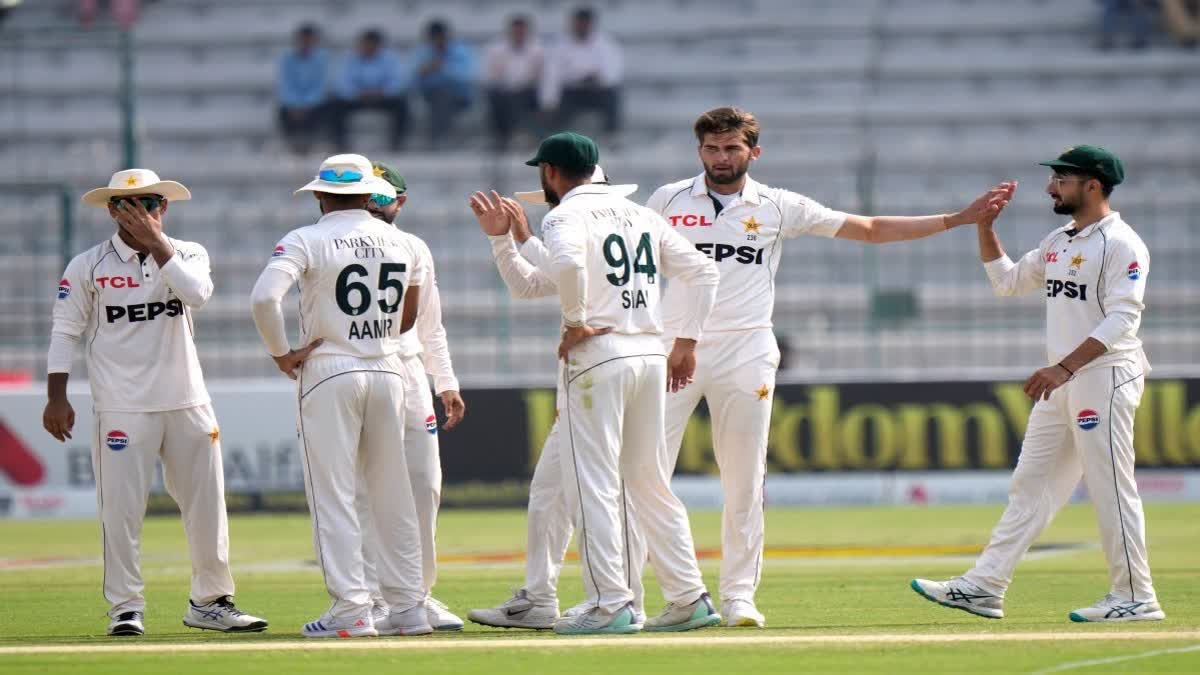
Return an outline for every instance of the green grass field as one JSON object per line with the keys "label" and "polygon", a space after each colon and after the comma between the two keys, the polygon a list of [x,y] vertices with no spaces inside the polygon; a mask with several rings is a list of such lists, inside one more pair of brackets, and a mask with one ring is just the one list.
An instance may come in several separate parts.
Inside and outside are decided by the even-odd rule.
{"label": "green grass field", "polygon": [[[147,637],[135,639],[105,638],[106,607],[100,593],[99,528],[95,522],[0,522],[0,673],[205,673],[271,669],[280,673],[404,670],[422,673],[539,673],[1042,672],[1200,672],[1200,504],[1147,506],[1151,559],[1167,622],[1114,625],[1071,624],[1066,613],[1102,596],[1108,584],[1090,507],[1074,505],[1065,510],[1041,542],[1084,547],[1040,553],[1023,564],[1006,599],[1007,619],[993,622],[934,605],[913,593],[906,584],[913,575],[939,578],[959,574],[974,556],[945,552],[983,545],[1001,507],[886,508],[775,510],[768,513],[768,554],[758,601],[770,624],[767,630],[714,628],[681,635],[567,639],[548,634],[468,626],[463,633],[424,637],[300,642],[299,626],[317,617],[329,604],[312,557],[308,519],[301,516],[240,516],[230,522],[238,605],[272,621],[267,633],[232,636],[191,630],[180,625],[190,576],[182,529],[177,517],[148,520],[142,548],[148,600]],[[435,594],[458,613],[502,602],[523,579],[520,563],[486,564],[462,560],[472,555],[519,552],[524,542],[524,513],[517,511],[446,511],[440,520],[440,555],[456,558],[442,567]],[[697,546],[706,550],[719,546],[719,513],[703,511],[692,514]],[[564,608],[582,598],[578,564],[569,562],[560,588]],[[656,613],[661,599],[651,577],[647,590],[647,610]],[[703,561],[706,581],[715,590],[717,562]]]}

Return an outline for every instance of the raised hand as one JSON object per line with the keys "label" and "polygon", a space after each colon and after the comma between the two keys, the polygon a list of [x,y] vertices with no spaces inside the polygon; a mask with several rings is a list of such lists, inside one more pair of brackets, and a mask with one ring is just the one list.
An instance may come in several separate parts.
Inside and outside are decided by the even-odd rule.
{"label": "raised hand", "polygon": [[501,236],[509,233],[509,215],[503,210],[503,199],[497,192],[493,190],[490,197],[482,192],[475,192],[470,199],[470,206],[478,221],[483,232],[490,236]]}
{"label": "raised hand", "polygon": [[518,245],[522,244],[533,236],[525,210],[516,200],[510,198],[504,197],[502,207],[509,217],[510,231],[515,241]]}
{"label": "raised hand", "polygon": [[1006,181],[995,186],[975,199],[972,203],[957,213],[948,215],[945,220],[947,228],[973,223],[977,223],[986,218],[994,219],[1004,208],[1012,197],[1017,186],[1016,181]]}

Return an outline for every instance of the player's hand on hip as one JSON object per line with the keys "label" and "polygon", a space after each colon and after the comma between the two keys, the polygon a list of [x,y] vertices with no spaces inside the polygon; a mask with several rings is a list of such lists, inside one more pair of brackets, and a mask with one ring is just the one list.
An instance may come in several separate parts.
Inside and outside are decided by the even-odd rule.
{"label": "player's hand on hip", "polygon": [[978,223],[982,220],[989,217],[994,220],[1008,203],[1011,199],[1017,186],[1017,181],[1006,181],[995,186],[975,199],[972,203],[957,213],[946,216],[946,227],[950,228],[971,223]]}
{"label": "player's hand on hip", "polygon": [[560,359],[566,360],[569,351],[584,341],[592,337],[606,334],[611,332],[611,328],[602,328],[598,329],[585,325],[574,327],[564,327],[558,349],[558,355]]}
{"label": "player's hand on hip", "polygon": [[1027,396],[1036,401],[1049,399],[1051,392],[1064,384],[1070,379],[1070,375],[1064,368],[1054,365],[1037,370],[1025,383],[1023,389]]}
{"label": "player's hand on hip", "polygon": [[452,429],[465,417],[465,404],[459,392],[454,390],[447,390],[439,394],[442,402],[446,418],[442,428],[446,430]]}
{"label": "player's hand on hip", "polygon": [[281,371],[293,380],[297,379],[296,369],[300,367],[309,356],[311,352],[323,343],[323,339],[318,338],[303,348],[292,350],[281,356],[272,357]]}
{"label": "player's hand on hip", "polygon": [[506,197],[502,197],[502,207],[509,218],[509,230],[518,245],[522,244],[533,236],[532,230],[529,224],[525,210],[516,200]]}
{"label": "player's hand on hip", "polygon": [[667,390],[672,393],[680,391],[693,381],[696,364],[695,350],[696,340],[678,338],[674,340],[671,353],[668,357],[667,364],[668,375],[667,380]]}
{"label": "player's hand on hip", "polygon": [[475,192],[470,199],[470,206],[478,221],[483,232],[490,236],[501,236],[509,233],[509,217],[502,207],[502,199],[497,192],[492,191],[490,197],[482,192]]}
{"label": "player's hand on hip", "polygon": [[43,426],[51,435],[61,442],[72,438],[71,434],[75,421],[75,414],[73,408],[66,398],[49,400],[43,412]]}

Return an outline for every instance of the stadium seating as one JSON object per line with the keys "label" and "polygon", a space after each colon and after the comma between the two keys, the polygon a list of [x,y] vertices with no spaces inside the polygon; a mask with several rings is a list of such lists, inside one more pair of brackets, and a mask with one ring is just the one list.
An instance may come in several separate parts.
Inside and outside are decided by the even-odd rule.
{"label": "stadium seating", "polygon": [[[619,182],[637,182],[641,200],[662,183],[699,173],[689,126],[698,112],[715,105],[736,104],[760,114],[765,152],[755,169],[756,178],[805,193],[838,209],[861,212],[916,213],[950,211],[998,180],[1017,177],[1023,184],[1002,226],[1014,253],[1030,248],[1061,219],[1051,214],[1042,191],[1047,170],[1035,164],[1074,142],[1098,142],[1126,158],[1129,179],[1114,203],[1144,235],[1155,262],[1143,332],[1152,362],[1167,367],[1200,363],[1200,200],[1200,75],[1195,55],[1162,44],[1142,52],[1096,52],[1092,47],[1098,12],[1092,0],[810,0],[674,0],[643,2],[598,3],[602,26],[623,42],[627,63],[625,129],[617,147],[602,139],[605,165]],[[271,375],[249,316],[247,294],[278,236],[315,218],[312,201],[291,196],[321,157],[288,155],[274,128],[274,65],[298,22],[316,20],[337,52],[365,27],[385,25],[400,50],[414,44],[426,19],[444,15],[467,40],[482,45],[514,10],[526,9],[542,33],[557,32],[567,9],[545,0],[496,3],[479,0],[325,2],[320,0],[175,0],[149,5],[134,35],[140,163],[189,184],[197,199],[171,208],[170,229],[207,245],[219,292],[196,324],[203,362],[210,378]],[[966,229],[933,240],[871,249],[849,242],[802,239],[788,243],[778,274],[777,325],[797,376],[847,376],[866,371],[897,377],[936,372],[981,374],[1033,365],[1043,358],[1040,299],[994,300],[975,255],[974,234]],[[122,160],[119,55],[113,35],[61,30],[70,2],[47,0],[23,5],[0,30],[0,284],[0,369],[42,370],[52,288],[61,263],[60,188],[77,194],[104,181]],[[486,153],[479,105],[462,120],[452,152],[423,150],[417,132],[410,153],[378,155],[400,167],[411,187],[401,224],[429,241],[436,260],[453,355],[463,378],[471,382],[512,381],[513,372],[543,383],[554,373],[555,301],[520,302],[507,298],[465,202],[477,188],[522,189],[537,180],[520,162],[528,150],[497,157]],[[77,252],[112,232],[105,214],[76,207],[71,251]],[[382,121],[364,115],[353,127],[359,148],[382,142]]]}

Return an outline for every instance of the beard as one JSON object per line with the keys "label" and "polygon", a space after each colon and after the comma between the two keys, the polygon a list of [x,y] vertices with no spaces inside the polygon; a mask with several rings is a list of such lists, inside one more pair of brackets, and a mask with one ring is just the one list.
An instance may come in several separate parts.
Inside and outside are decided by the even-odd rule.
{"label": "beard", "polygon": [[1058,202],[1053,205],[1052,209],[1055,214],[1060,215],[1072,215],[1078,210],[1078,204],[1072,203],[1060,198]]}
{"label": "beard", "polygon": [[398,215],[399,209],[394,210],[389,214],[386,210],[371,208],[373,209],[368,209],[369,213],[375,218],[389,224],[394,224],[395,220]]}
{"label": "beard", "polygon": [[749,166],[749,162],[739,165],[734,165],[731,172],[727,174],[716,174],[707,166],[705,166],[705,173],[707,178],[711,183],[719,185],[726,185],[735,183],[742,179],[748,171]]}
{"label": "beard", "polygon": [[561,196],[555,191],[551,187],[547,182],[544,169],[540,177],[541,184],[545,199],[548,205],[553,206],[557,206],[561,200]]}

